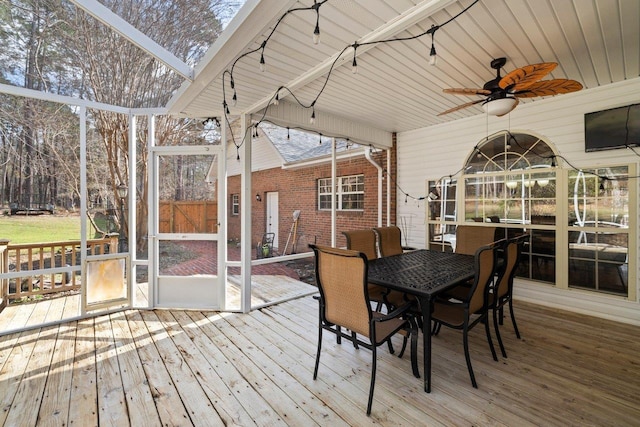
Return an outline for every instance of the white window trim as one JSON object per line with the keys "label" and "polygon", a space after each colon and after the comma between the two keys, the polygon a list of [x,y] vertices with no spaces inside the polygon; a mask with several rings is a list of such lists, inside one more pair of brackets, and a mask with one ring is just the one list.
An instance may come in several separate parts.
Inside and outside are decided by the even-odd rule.
{"label": "white window trim", "polygon": [[[355,177],[362,177],[362,186],[364,187],[364,174],[356,174],[352,175],[348,175],[336,177],[336,188],[337,204],[336,209],[337,211],[352,212],[361,212],[365,209],[345,209],[342,207],[343,203],[343,195],[361,194],[363,203],[365,198],[365,193],[364,188],[362,191],[352,191],[344,192],[342,189],[343,180]],[[331,192],[325,193],[320,193],[320,186],[322,181],[331,181],[331,178],[319,178],[317,181],[317,191],[318,211],[330,211],[331,207],[325,208],[321,208],[321,196],[331,196]]]}

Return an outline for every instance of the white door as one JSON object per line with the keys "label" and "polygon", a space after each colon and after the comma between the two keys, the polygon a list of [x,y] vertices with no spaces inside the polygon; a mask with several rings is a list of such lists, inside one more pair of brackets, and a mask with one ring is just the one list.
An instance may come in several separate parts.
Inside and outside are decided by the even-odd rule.
{"label": "white door", "polygon": [[266,232],[275,234],[274,241],[274,248],[277,249],[278,248],[279,236],[278,223],[279,219],[278,214],[278,192],[268,192],[266,195],[266,213],[267,217]]}
{"label": "white door", "polygon": [[150,189],[149,203],[155,205],[149,209],[153,216],[150,222],[151,233],[149,266],[153,279],[153,307],[170,308],[220,309],[224,306],[224,284],[220,284],[217,268],[217,253],[222,250],[218,244],[218,229],[216,184],[208,175],[213,170],[218,170],[216,163],[221,157],[219,148],[212,146],[153,147]]}

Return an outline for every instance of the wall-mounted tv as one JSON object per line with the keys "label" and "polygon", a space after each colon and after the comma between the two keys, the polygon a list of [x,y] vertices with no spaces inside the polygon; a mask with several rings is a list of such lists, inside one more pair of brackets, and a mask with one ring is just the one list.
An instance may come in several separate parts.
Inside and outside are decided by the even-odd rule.
{"label": "wall-mounted tv", "polygon": [[585,114],[585,152],[623,148],[629,146],[640,146],[640,103],[626,106],[595,112]]}

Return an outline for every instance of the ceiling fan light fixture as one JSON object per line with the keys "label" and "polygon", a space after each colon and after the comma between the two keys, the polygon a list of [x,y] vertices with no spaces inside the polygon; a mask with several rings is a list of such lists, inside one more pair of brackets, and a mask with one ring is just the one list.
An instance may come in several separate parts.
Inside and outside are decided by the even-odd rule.
{"label": "ceiling fan light fixture", "polygon": [[506,97],[490,100],[482,104],[484,111],[489,115],[500,116],[504,115],[508,113],[514,109],[517,103],[517,99],[513,97]]}

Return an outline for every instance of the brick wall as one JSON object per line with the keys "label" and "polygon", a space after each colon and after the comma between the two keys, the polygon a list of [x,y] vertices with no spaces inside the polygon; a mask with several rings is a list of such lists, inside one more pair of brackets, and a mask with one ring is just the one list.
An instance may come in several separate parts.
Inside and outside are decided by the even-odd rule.
{"label": "brick wall", "polygon": [[[266,229],[266,192],[278,192],[279,206],[279,241],[276,247],[283,251],[292,226],[294,210],[300,210],[297,235],[303,237],[298,242],[297,252],[306,251],[308,243],[331,244],[331,211],[318,211],[317,202],[317,179],[331,177],[331,163],[295,170],[285,170],[278,168],[254,172],[252,178],[252,241],[254,245],[260,240]],[[362,156],[348,160],[339,161],[337,165],[337,176],[365,174],[365,206],[362,212],[336,212],[337,232],[336,245],[345,247],[346,243],[341,231],[346,230],[373,227],[377,226],[377,197],[378,193],[377,180],[377,169]],[[391,192],[391,224],[395,223],[396,190],[395,185],[396,168],[395,139],[394,134],[394,146],[391,152],[392,183]],[[240,216],[228,215],[228,239],[240,239]],[[240,193],[240,176],[232,176],[228,181],[229,201],[231,194]],[[386,170],[386,152],[379,152],[371,157]],[[383,225],[386,225],[386,199],[386,175],[383,182]],[[262,197],[261,203],[256,200],[256,193]],[[289,248],[294,244],[290,241]]]}

